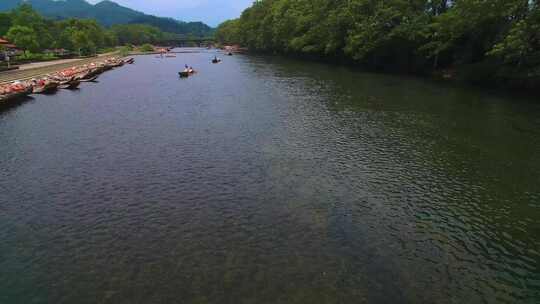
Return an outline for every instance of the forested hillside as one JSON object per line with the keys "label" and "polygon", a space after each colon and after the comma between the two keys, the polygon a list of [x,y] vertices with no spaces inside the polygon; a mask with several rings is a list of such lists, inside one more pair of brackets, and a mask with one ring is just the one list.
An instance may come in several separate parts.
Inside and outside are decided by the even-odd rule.
{"label": "forested hillside", "polygon": [[216,36],[222,43],[237,43],[255,50],[293,54],[331,59],[352,61],[374,69],[421,73],[438,72],[446,77],[457,77],[469,82],[504,84],[521,87],[539,85],[540,71],[540,8],[537,0],[354,0],[262,0],[254,3],[252,7],[245,10],[239,19],[228,21],[219,26]]}
{"label": "forested hillside", "polygon": [[0,11],[8,11],[15,8],[24,3],[32,5],[33,8],[41,14],[49,18],[58,20],[71,18],[88,19],[96,19],[100,25],[107,27],[120,24],[145,24],[154,26],[165,32],[184,35],[207,36],[212,34],[213,29],[207,25],[201,22],[184,22],[169,18],[163,18],[145,14],[122,6],[114,2],[106,0],[93,5],[83,0],[65,0],[61,1],[47,0],[0,0]]}
{"label": "forested hillside", "polygon": [[40,53],[47,49],[62,48],[83,55],[93,54],[99,50],[120,45],[134,44],[157,43],[169,39],[172,34],[166,33],[155,27],[149,25],[137,24],[116,25],[110,28],[105,28],[92,19],[76,19],[72,18],[58,21],[45,18],[36,12],[30,5],[24,4],[7,13],[0,13],[0,37],[5,37],[24,51],[27,55],[33,53]]}

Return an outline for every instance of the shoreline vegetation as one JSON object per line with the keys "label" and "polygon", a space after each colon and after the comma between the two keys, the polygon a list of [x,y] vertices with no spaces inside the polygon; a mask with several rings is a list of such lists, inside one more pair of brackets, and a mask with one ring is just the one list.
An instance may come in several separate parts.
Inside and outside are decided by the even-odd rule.
{"label": "shoreline vegetation", "polygon": [[226,21],[217,28],[215,38],[221,44],[234,44],[247,47],[250,51],[285,55],[343,64],[356,65],[374,71],[421,75],[452,81],[491,87],[532,91],[540,84],[540,1],[504,0],[462,0],[458,1],[442,0],[400,0],[390,1],[350,0],[262,0],[256,2],[237,19]]}
{"label": "shoreline vegetation", "polygon": [[[95,20],[91,19],[76,19],[52,20],[44,17],[38,13],[28,4],[23,4],[8,12],[0,12],[0,37],[5,37],[10,43],[15,45],[16,49],[7,50],[5,46],[0,45],[0,52],[3,58],[4,52],[11,52],[11,65],[22,63],[70,58],[82,58],[115,51],[121,46],[158,44],[175,39],[177,34],[164,32],[154,26],[143,24],[118,24],[106,29]],[[3,62],[0,66],[0,69],[8,63]]]}

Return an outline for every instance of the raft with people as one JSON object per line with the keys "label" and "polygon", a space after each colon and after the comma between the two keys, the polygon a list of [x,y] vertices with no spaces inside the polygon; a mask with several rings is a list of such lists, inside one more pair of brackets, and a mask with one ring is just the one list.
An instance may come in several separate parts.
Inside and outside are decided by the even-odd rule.
{"label": "raft with people", "polygon": [[189,67],[186,65],[184,70],[180,72],[179,73],[180,78],[186,78],[193,74],[197,73],[196,72],[193,68],[194,67]]}

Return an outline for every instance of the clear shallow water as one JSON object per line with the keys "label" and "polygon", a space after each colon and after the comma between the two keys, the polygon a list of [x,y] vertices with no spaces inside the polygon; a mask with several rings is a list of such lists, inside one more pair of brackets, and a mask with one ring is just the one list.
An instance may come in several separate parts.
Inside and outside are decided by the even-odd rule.
{"label": "clear shallow water", "polygon": [[[181,54],[171,59],[138,56],[136,64],[102,74],[99,84],[84,84],[79,91],[39,97],[0,113],[0,303],[539,303],[540,295],[540,103],[524,100],[463,88],[453,88],[404,77],[368,74],[341,68],[331,74],[329,66],[276,58],[245,56],[226,57],[222,64],[210,65],[211,54]],[[181,81],[175,74],[186,62],[200,71],[196,76]]]}

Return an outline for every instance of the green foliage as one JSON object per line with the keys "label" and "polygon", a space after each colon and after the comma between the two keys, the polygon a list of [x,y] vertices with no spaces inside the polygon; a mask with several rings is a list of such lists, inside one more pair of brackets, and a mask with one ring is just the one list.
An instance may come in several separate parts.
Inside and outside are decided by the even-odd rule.
{"label": "green foliage", "polygon": [[112,32],[118,37],[118,41],[121,45],[130,44],[134,44],[139,45],[147,43],[155,43],[160,41],[164,38],[164,33],[157,28],[152,26],[140,24],[132,24],[128,25],[118,25],[111,28]]}
{"label": "green foliage", "polygon": [[115,45],[116,39],[112,37],[110,33],[99,26],[95,20],[88,20],[68,19],[57,23],[56,25],[60,32],[58,41],[56,42],[56,46],[74,51],[81,55],[88,55],[95,54],[97,49]]}
{"label": "green foliage", "polygon": [[110,29],[103,28],[97,21],[88,19],[68,19],[57,21],[46,19],[39,15],[29,4],[23,4],[8,13],[0,13],[0,34],[4,33],[9,40],[26,51],[33,53],[41,52],[47,49],[62,48],[80,55],[91,55],[96,54],[97,50],[128,44],[157,43],[176,34],[165,33],[153,26],[137,24],[118,25]]}
{"label": "green foliage", "polygon": [[102,54],[110,53],[118,51],[118,48],[114,47],[104,47],[106,48],[101,48],[97,50],[97,53]]}
{"label": "green foliage", "polygon": [[71,32],[71,36],[70,39],[74,49],[78,51],[79,55],[82,55],[84,49],[84,54],[89,54],[93,53],[92,51],[96,52],[95,51],[95,44],[91,41],[89,36],[87,32],[75,30]]}
{"label": "green foliage", "polygon": [[108,27],[120,24],[145,24],[157,27],[162,31],[185,35],[192,34],[198,37],[205,37],[212,34],[213,29],[201,22],[183,22],[170,18],[163,18],[144,14],[144,13],[127,8],[110,1],[100,1],[94,5],[91,4],[86,1],[78,0],[61,1],[57,0],[0,0],[0,11],[11,10],[22,4],[31,4],[37,12],[49,18],[60,19],[78,18],[79,19],[91,19],[96,20],[101,26]]}
{"label": "green foliage", "polygon": [[[416,71],[463,66],[474,67],[490,73],[505,73],[509,64],[537,70],[540,66],[540,8],[537,0],[389,0],[382,1],[368,0],[259,0],[243,12],[240,18],[223,22],[216,31],[215,36],[221,44],[240,44],[254,50],[313,55],[340,58],[344,57],[373,68]],[[497,68],[486,69],[482,63],[487,62]],[[489,73],[466,73],[480,77]]]}
{"label": "green foliage", "polygon": [[105,33],[104,34],[103,39],[105,47],[106,46],[118,46],[119,44],[119,40],[117,36],[113,31],[107,30],[103,32]]}
{"label": "green foliage", "polygon": [[120,56],[125,57],[129,55],[133,50],[133,47],[131,45],[127,45],[120,48],[119,51]]}
{"label": "green foliage", "polygon": [[145,44],[140,47],[140,51],[145,52],[150,52],[154,51],[154,47],[152,45],[148,44]]}
{"label": "green foliage", "polygon": [[42,16],[37,13],[30,5],[26,4],[22,4],[16,9],[12,11],[12,24],[15,26],[27,26],[33,28],[42,24],[43,20]]}
{"label": "green foliage", "polygon": [[11,14],[5,13],[0,13],[0,37],[5,35],[9,29],[12,25],[12,18]]}
{"label": "green foliage", "polygon": [[55,60],[59,58],[53,55],[55,54],[46,53],[44,54],[38,53],[39,54],[29,52],[26,52],[19,56],[18,57],[19,60],[36,61],[44,61]]}
{"label": "green foliage", "polygon": [[198,37],[205,37],[212,34],[213,31],[214,30],[207,25],[201,22],[186,22],[178,21],[174,19],[170,18],[165,18],[157,17],[149,15],[143,15],[129,21],[129,24],[142,24],[152,26],[157,28],[164,32],[185,35],[192,35]]}
{"label": "green foliage", "polygon": [[39,46],[37,42],[37,37],[35,32],[32,28],[24,26],[18,25],[14,25],[16,26],[11,27],[7,34],[7,38],[25,51],[36,52],[39,50]]}
{"label": "green foliage", "polygon": [[33,10],[31,6],[27,4],[23,4],[16,9],[12,11],[11,15],[12,23],[13,27],[19,26],[28,27],[34,31],[35,35],[36,50],[43,46],[47,45],[52,40],[52,36],[49,30],[50,23],[43,18],[38,13]]}
{"label": "green foliage", "polygon": [[526,17],[521,20],[516,21],[502,40],[493,47],[489,54],[500,58],[509,64],[528,65],[536,65],[539,63],[536,59],[540,57],[540,9],[538,6],[534,6],[527,12]]}
{"label": "green foliage", "polygon": [[241,43],[242,39],[241,33],[239,32],[240,28],[240,20],[230,20],[225,22],[220,25],[215,34],[216,39],[219,41],[235,44],[237,43]]}

